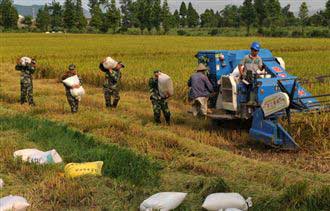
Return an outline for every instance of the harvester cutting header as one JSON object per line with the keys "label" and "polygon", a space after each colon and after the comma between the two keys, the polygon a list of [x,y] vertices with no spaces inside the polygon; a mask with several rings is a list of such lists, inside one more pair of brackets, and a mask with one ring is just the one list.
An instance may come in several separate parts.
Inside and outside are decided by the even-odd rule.
{"label": "harvester cutting header", "polygon": [[297,150],[299,146],[290,135],[278,122],[279,118],[284,117],[290,122],[291,113],[296,112],[314,112],[329,111],[329,104],[323,104],[317,98],[328,98],[330,94],[326,94],[315,96],[302,87],[297,77],[291,75],[286,71],[284,61],[280,58],[275,58],[269,49],[261,49],[259,43],[256,42],[251,45],[251,50],[222,50],[200,51],[196,56],[198,63],[202,63],[208,67],[209,71],[209,78],[217,95],[210,98],[210,106],[212,109],[212,113],[207,115],[213,119],[223,120],[244,119],[252,119],[252,125],[249,132],[251,138],[272,146],[284,149]]}

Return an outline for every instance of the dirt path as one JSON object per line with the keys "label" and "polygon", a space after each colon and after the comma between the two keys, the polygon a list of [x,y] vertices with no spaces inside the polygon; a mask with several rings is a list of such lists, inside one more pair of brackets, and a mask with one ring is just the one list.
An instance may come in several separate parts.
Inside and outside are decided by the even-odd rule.
{"label": "dirt path", "polygon": [[[69,107],[64,94],[64,87],[55,80],[50,80],[42,79],[34,80],[34,94],[37,107],[31,108],[26,105],[22,106],[18,103],[19,95],[19,74],[12,69],[12,65],[7,64],[3,64],[1,69],[0,88],[0,103],[4,106],[17,111],[55,120],[65,122],[80,130],[108,138],[122,146],[127,146],[144,153],[149,154],[159,159],[170,161],[176,157],[175,153],[182,153],[186,156],[196,156],[191,151],[183,149],[178,150],[181,146],[176,139],[190,139],[205,145],[215,147],[235,154],[244,157],[259,161],[264,161],[275,164],[279,164],[309,171],[315,171],[325,173],[329,172],[330,168],[329,158],[319,156],[315,153],[309,151],[303,150],[297,153],[286,152],[270,149],[262,145],[254,144],[249,141],[247,130],[233,127],[217,127],[211,124],[210,121],[202,121],[194,119],[186,112],[190,107],[178,101],[170,101],[170,105],[173,115],[173,125],[169,127],[163,126],[155,126],[152,122],[152,112],[148,94],[140,92],[122,92],[120,104],[118,110],[108,110],[104,108],[102,88],[91,87],[86,84],[84,86],[88,94],[83,97],[78,114],[72,115],[69,111]],[[135,141],[128,137],[129,136],[135,136]],[[197,169],[197,171],[205,171],[205,169]]]}

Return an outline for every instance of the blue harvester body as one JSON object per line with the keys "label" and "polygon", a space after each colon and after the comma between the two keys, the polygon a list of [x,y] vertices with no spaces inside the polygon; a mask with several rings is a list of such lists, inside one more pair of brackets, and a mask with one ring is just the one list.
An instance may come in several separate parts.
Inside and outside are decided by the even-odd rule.
{"label": "blue harvester body", "polygon": [[[214,113],[208,116],[215,119],[248,119],[252,118],[252,126],[249,131],[251,139],[262,141],[266,144],[285,149],[297,150],[299,147],[290,135],[278,122],[278,118],[290,116],[291,110],[300,111],[305,111],[314,110],[320,108],[320,103],[306,90],[300,85],[295,76],[290,75],[280,63],[277,58],[273,56],[270,50],[266,49],[261,49],[259,55],[262,59],[267,74],[254,80],[253,89],[256,96],[256,106],[248,106],[247,102],[249,98],[250,91],[247,85],[236,78],[233,83],[233,75],[243,57],[250,53],[250,50],[223,50],[201,51],[196,55],[199,63],[203,63],[207,65],[209,69],[209,78],[218,94],[214,108]],[[266,98],[280,92],[285,93],[289,98],[290,105],[286,108],[266,115],[262,106]],[[224,55],[224,60],[220,60],[220,55]],[[218,116],[216,111],[220,111]]]}

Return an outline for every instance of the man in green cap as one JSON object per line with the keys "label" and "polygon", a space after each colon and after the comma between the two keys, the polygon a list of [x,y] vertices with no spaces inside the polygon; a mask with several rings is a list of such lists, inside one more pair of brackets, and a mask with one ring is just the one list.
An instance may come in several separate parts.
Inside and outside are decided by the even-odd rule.
{"label": "man in green cap", "polygon": [[32,79],[33,79],[32,75],[35,71],[36,67],[36,60],[28,57],[23,57],[18,60],[16,67],[15,65],[15,70],[21,71],[21,75],[20,79],[21,89],[20,103],[23,104],[27,102],[27,100],[30,106],[35,106],[35,104],[33,98],[33,83]]}
{"label": "man in green cap", "polygon": [[[70,91],[71,89],[78,88],[82,85],[82,81],[80,77],[78,75],[79,80],[79,84],[77,84],[73,86],[72,87],[67,85],[64,82],[63,84],[65,88],[66,94],[67,99],[70,106],[71,110],[72,113],[76,113],[78,112],[79,100],[78,98],[73,97]],[[64,73],[61,79],[63,81],[68,78],[73,76],[77,75],[76,67],[74,64],[70,64],[68,68],[68,71]]]}
{"label": "man in green cap", "polygon": [[159,70],[155,70],[154,72],[154,76],[149,79],[150,98],[151,101],[153,106],[154,119],[155,123],[159,124],[161,123],[160,116],[161,118],[161,113],[162,111],[167,125],[170,125],[170,120],[171,114],[169,109],[167,100],[169,97],[169,95],[167,93],[164,98],[161,96],[158,85],[158,79],[161,73],[161,71]]}
{"label": "man in green cap", "polygon": [[[101,71],[105,73],[105,79],[103,87],[104,94],[106,106],[108,108],[116,108],[118,105],[120,98],[119,94],[120,88],[121,73],[121,69],[125,67],[125,66],[122,62],[118,62],[114,60],[110,57],[107,57],[104,61],[100,63],[99,68]],[[113,97],[113,101],[111,103],[111,97]]]}

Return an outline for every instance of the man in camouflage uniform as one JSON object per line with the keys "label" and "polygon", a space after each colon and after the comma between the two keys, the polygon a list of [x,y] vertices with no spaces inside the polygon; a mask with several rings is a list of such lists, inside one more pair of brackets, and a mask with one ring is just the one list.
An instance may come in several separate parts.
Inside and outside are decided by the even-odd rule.
{"label": "man in camouflage uniform", "polygon": [[[74,113],[78,112],[79,100],[73,96],[72,95],[70,91],[73,88],[78,88],[82,85],[82,81],[80,77],[78,75],[80,83],[81,84],[70,87],[63,83],[64,87],[65,87],[66,95],[67,99],[71,109],[71,112]],[[70,77],[77,75],[76,68],[77,67],[73,64],[70,64],[66,73],[64,73],[61,79],[62,81]]]}
{"label": "man in camouflage uniform", "polygon": [[31,59],[31,62],[23,65],[22,63],[18,62],[16,66],[15,67],[16,70],[21,71],[20,82],[21,86],[21,90],[20,103],[23,104],[27,102],[28,99],[28,101],[29,105],[34,106],[35,106],[35,104],[33,98],[33,79],[32,75],[35,71],[36,67],[36,61],[33,59]]}
{"label": "man in camouflage uniform", "polygon": [[169,109],[167,100],[169,96],[164,97],[166,98],[161,97],[158,87],[158,78],[160,74],[160,72],[161,71],[157,70],[155,71],[154,72],[154,77],[150,78],[149,81],[149,87],[151,96],[150,97],[151,103],[152,101],[154,115],[154,119],[157,124],[161,123],[160,116],[161,118],[161,113],[162,111],[165,118],[167,124],[170,125],[170,120],[171,114]]}
{"label": "man in camouflage uniform", "polygon": [[[122,62],[118,62],[114,68],[110,68],[108,69],[104,68],[102,62],[99,66],[100,70],[105,73],[105,80],[103,86],[104,95],[105,99],[106,107],[109,108],[116,108],[119,102],[120,98],[119,94],[120,88],[121,72],[120,70],[125,67],[123,63]],[[113,97],[113,101],[111,103],[111,97]]]}
{"label": "man in camouflage uniform", "polygon": [[256,95],[254,87],[254,84],[255,80],[259,74],[264,74],[265,72],[266,71],[262,71],[263,67],[263,62],[261,58],[258,54],[260,50],[261,46],[258,42],[253,42],[251,45],[251,52],[250,54],[245,56],[241,61],[239,65],[239,69],[241,77],[246,85],[250,93],[249,100],[247,104],[248,105],[254,106],[257,104],[256,101]]}

